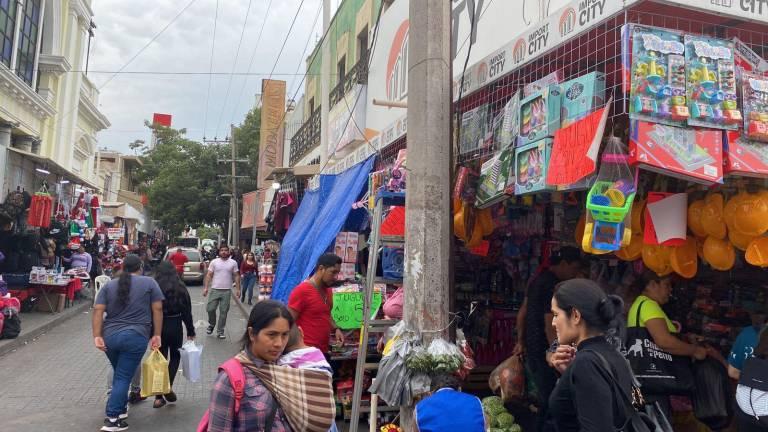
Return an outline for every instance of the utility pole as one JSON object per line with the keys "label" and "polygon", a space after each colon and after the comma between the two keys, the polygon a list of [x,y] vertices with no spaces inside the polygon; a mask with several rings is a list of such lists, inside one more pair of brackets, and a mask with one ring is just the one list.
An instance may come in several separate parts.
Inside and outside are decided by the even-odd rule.
{"label": "utility pole", "polygon": [[230,124],[230,136],[222,140],[218,140],[215,136],[214,140],[210,140],[202,139],[205,144],[217,144],[215,145],[227,144],[231,144],[231,159],[218,159],[218,163],[231,163],[231,174],[221,174],[217,176],[220,178],[231,178],[231,187],[230,206],[228,222],[228,231],[227,239],[231,246],[235,247],[239,247],[239,234],[238,215],[237,178],[251,178],[248,176],[243,176],[237,175],[237,163],[248,163],[249,159],[237,159],[237,155],[236,142],[234,136],[234,125]]}
{"label": "utility pole", "polygon": [[321,129],[320,133],[321,137],[320,143],[321,167],[326,166],[327,161],[330,156],[329,141],[329,119],[330,101],[329,97],[330,89],[330,50],[329,37],[327,37],[331,19],[330,14],[330,0],[323,0],[323,29],[325,37],[321,40],[322,45],[321,48]]}
{"label": "utility pole", "polygon": [[[410,2],[409,9],[410,18],[408,96],[408,187],[406,195],[406,256],[404,281],[405,289],[404,319],[406,326],[420,333],[425,345],[448,334],[449,319],[450,263],[450,227],[451,103],[451,2],[443,0],[419,0]],[[404,430],[414,430],[413,407],[402,407],[401,412],[401,425]]]}

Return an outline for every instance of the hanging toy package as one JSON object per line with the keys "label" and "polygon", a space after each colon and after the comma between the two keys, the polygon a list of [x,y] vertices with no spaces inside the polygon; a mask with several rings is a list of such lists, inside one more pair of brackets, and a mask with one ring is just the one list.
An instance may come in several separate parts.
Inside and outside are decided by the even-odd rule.
{"label": "hanging toy package", "polygon": [[635,197],[636,189],[633,172],[629,165],[626,147],[617,137],[609,137],[602,156],[599,172],[595,183],[588,193],[587,200],[587,217],[582,245],[585,252],[596,254],[602,254],[618,250],[630,243],[632,235],[631,226],[631,216],[632,204]]}

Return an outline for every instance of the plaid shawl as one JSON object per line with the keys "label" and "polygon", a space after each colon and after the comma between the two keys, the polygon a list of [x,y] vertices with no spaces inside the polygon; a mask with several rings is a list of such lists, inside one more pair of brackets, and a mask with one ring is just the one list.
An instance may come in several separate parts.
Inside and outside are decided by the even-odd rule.
{"label": "plaid shawl", "polygon": [[319,432],[328,432],[334,422],[336,414],[336,407],[332,385],[332,378],[325,373],[311,370],[297,369],[269,364],[259,367],[252,363],[245,352],[241,352],[236,357],[240,362],[257,376],[272,394],[277,401],[294,431]]}

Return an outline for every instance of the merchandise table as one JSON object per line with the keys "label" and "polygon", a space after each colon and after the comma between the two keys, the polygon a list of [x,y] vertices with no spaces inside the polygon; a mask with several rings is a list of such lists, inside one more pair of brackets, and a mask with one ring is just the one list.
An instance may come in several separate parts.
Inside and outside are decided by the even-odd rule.
{"label": "merchandise table", "polygon": [[74,278],[65,284],[54,284],[30,283],[30,285],[27,289],[30,295],[39,295],[43,297],[48,305],[53,314],[56,309],[51,303],[49,297],[50,294],[60,294],[62,293],[66,295],[66,302],[65,307],[68,307],[74,299],[75,293],[81,290],[83,286],[80,278]]}

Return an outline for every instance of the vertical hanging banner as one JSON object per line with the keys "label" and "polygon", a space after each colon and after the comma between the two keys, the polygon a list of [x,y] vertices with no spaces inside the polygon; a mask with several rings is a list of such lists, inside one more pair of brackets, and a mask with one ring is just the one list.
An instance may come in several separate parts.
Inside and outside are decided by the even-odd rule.
{"label": "vertical hanging banner", "polygon": [[[252,228],[254,224],[254,218],[258,217],[258,212],[256,208],[256,205],[259,195],[257,191],[242,194],[242,207],[241,228]],[[256,214],[253,212],[256,211]]]}
{"label": "vertical hanging banner", "polygon": [[277,80],[262,80],[262,89],[261,130],[260,139],[259,162],[257,189],[263,189],[269,187],[267,178],[276,167],[280,166],[283,156],[284,130],[284,123],[286,92],[286,82]]}

